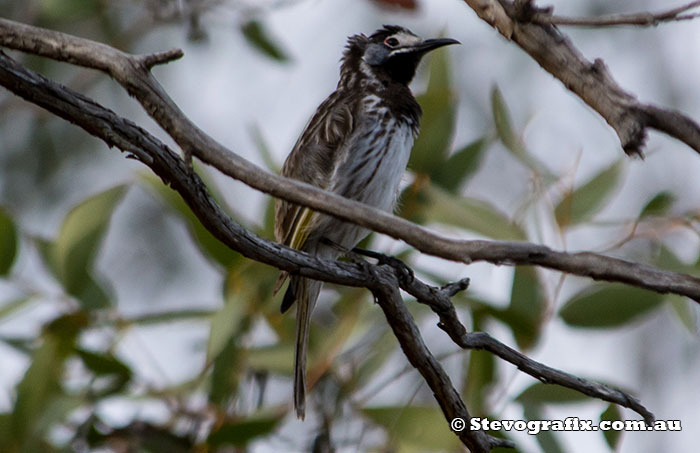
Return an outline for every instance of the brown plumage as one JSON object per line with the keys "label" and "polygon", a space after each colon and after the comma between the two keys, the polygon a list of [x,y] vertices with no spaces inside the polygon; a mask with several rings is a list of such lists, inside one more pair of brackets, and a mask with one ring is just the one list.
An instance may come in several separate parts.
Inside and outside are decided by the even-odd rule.
{"label": "brown plumage", "polygon": [[[319,106],[284,163],[281,174],[387,211],[393,209],[400,180],[405,169],[414,139],[418,132],[421,111],[408,86],[423,55],[432,49],[458,41],[447,39],[423,40],[404,28],[396,26],[386,26],[370,36],[356,35],[350,37],[342,59],[340,80],[335,91]],[[275,205],[275,236],[279,242],[325,259],[335,259],[344,251],[352,249],[369,232],[365,229],[278,199]],[[280,309],[285,312],[297,301],[297,343],[295,357],[294,405],[299,418],[305,418],[305,369],[310,317],[321,288],[321,282],[292,275]],[[287,276],[283,272],[274,291],[280,288]]]}

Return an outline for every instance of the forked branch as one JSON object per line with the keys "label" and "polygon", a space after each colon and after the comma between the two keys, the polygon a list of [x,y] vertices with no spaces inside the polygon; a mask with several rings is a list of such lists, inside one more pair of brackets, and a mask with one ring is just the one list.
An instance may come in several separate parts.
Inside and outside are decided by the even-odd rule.
{"label": "forked branch", "polygon": [[[483,20],[495,28],[501,35],[517,44],[544,69],[564,84],[567,89],[576,95],[604,118],[617,134],[622,148],[628,155],[642,156],[648,129],[655,129],[679,140],[700,154],[700,125],[680,112],[640,102],[635,96],[622,88],[613,78],[604,62],[598,58],[592,62],[586,59],[564,34],[555,26],[545,21],[551,10],[534,7],[532,0],[463,0]],[[694,7],[696,2],[687,6]]]}

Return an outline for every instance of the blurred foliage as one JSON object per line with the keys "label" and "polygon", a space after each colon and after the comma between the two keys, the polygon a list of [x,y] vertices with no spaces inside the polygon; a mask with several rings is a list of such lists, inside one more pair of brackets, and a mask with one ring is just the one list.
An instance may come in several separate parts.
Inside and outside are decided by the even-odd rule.
{"label": "blurred foliage", "polygon": [[[259,441],[273,448],[304,442],[289,449],[308,450],[312,442],[302,433],[290,440],[289,432],[298,429],[290,407],[295,319],[279,314],[279,298],[271,294],[278,272],[227,249],[203,227],[176,193],[151,174],[140,171],[133,180],[96,192],[89,187],[79,187],[79,201],[58,181],[72,177],[77,158],[104,146],[45,114],[33,112],[24,139],[6,146],[0,212],[0,277],[10,296],[0,302],[0,328],[40,305],[53,308],[30,336],[0,330],[2,347],[20,355],[26,365],[11,394],[11,404],[0,409],[0,449],[10,452],[112,449],[134,451],[244,451]],[[418,96],[424,112],[422,131],[410,160],[410,181],[401,194],[400,216],[468,237],[537,242],[540,238],[517,212],[528,211],[563,237],[572,229],[594,226],[622,186],[625,162],[605,166],[581,184],[554,173],[527,145],[500,89],[494,86],[490,94],[492,125],[466,143],[458,143],[458,101],[447,52],[436,52],[426,61],[427,89]],[[450,433],[441,410],[423,393],[413,370],[396,371],[399,347],[365,290],[330,286],[311,332],[309,357],[310,411],[320,419],[304,426],[317,437],[352,424],[385,434],[368,441],[376,451],[459,451],[458,439]],[[110,271],[99,267],[99,259],[111,226],[127,196],[135,193],[152,197],[156,216],[168,217],[186,231],[193,249],[222,277],[217,308],[209,309],[155,305],[147,312],[126,315]],[[471,331],[508,330],[521,350],[536,348],[552,319],[578,329],[619,329],[667,308],[688,333],[698,335],[694,309],[686,299],[568,277],[585,286],[572,295],[552,289],[552,275],[534,267],[517,267],[505,301],[459,293],[453,300],[471,315]],[[107,1],[53,0],[11,4],[5,10],[8,17],[33,17],[33,22],[52,29],[66,29],[128,49],[149,31],[151,23],[126,26],[117,4]],[[196,362],[186,350],[177,359],[196,368],[189,378],[154,385],[132,352],[121,347],[125,336],[134,330],[167,327],[177,333],[183,324],[206,325],[208,334],[198,346],[204,359]],[[642,250],[652,249],[649,263],[697,275],[700,264],[686,265],[661,243],[668,226],[697,224],[697,212],[678,212],[673,192],[661,191],[648,199],[635,218],[617,222],[633,231],[618,246],[635,245],[636,232],[652,227],[656,240],[643,239]],[[511,376],[501,370],[494,356],[482,350],[457,355],[462,380],[454,379],[470,410],[477,415],[498,418],[496,399],[506,395]],[[501,165],[516,166],[541,184],[519,207],[466,196],[484,173],[484,164],[495,155]],[[569,389],[536,383],[508,402],[521,408],[526,418],[543,419],[549,406],[585,403],[589,398]],[[235,29],[253,49],[276,62],[290,61],[283,45],[273,38],[262,21],[245,13]],[[180,22],[195,32],[202,12],[191,0],[172,11],[172,1],[151,1],[144,4],[156,22]],[[33,189],[46,206],[64,206],[53,235],[39,235],[25,226]],[[229,206],[214,180],[198,169],[214,196],[233,219],[261,236],[272,237],[273,200],[266,199],[261,222],[252,226]],[[440,266],[425,270],[411,250],[401,254],[421,277],[440,285],[447,283]],[[265,142],[263,130],[251,129],[252,137],[267,167],[276,172],[280,164]],[[554,432],[543,431],[536,437],[544,452],[566,451]],[[126,422],[116,422],[105,409],[121,402],[136,408]],[[401,389],[393,403],[374,405],[370,396],[392,387]],[[386,7],[415,10],[418,1],[372,0]],[[600,415],[601,420],[621,420],[620,409],[611,404]],[[160,402],[167,414],[155,420],[142,414]],[[611,449],[619,448],[620,436],[612,430],[602,434]],[[435,320],[429,310],[410,304],[415,317]],[[10,114],[0,119],[0,131],[17,128]],[[53,73],[57,67],[41,59],[28,59]],[[0,102],[0,112],[18,108],[14,100]],[[77,78],[73,82],[86,89],[92,80]],[[283,400],[270,391],[282,382]],[[167,286],[145,274],[148,284]],[[487,175],[508,185],[502,174]],[[173,279],[188,282],[187,274]],[[268,339],[258,341],[261,329]]]}
{"label": "blurred foliage", "polygon": [[280,62],[284,62],[288,60],[288,58],[284,52],[280,49],[280,46],[269,37],[269,33],[259,21],[252,20],[242,25],[241,30],[245,38],[252,46],[263,54],[271,58]]}

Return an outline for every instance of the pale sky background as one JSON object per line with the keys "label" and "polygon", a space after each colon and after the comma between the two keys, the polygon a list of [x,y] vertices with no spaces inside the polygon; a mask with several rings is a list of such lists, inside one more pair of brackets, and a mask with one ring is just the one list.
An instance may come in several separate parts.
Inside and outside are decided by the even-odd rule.
{"label": "pale sky background", "polygon": [[[463,42],[447,49],[460,102],[455,148],[462,146],[492,129],[489,91],[497,83],[509,105],[515,126],[524,132],[525,144],[558,175],[567,173],[579,184],[624,156],[614,132],[592,111],[515,46],[502,38],[459,0],[424,1],[418,14],[386,12],[363,0],[300,0],[264,15],[261,19],[292,60],[282,65],[262,56],[247,44],[235,26],[241,19],[236,10],[224,8],[202,18],[210,39],[198,45],[187,41],[183,26],[158,27],[132,50],[146,53],[181,46],[186,57],[154,71],[157,77],[186,114],[203,129],[232,150],[263,166],[249,130],[257,125],[278,162],[283,161],[315,107],[336,87],[339,61],[348,34],[370,33],[385,23],[404,25],[423,37],[448,36]],[[660,419],[682,419],[683,433],[624,433],[620,452],[692,451],[700,428],[700,391],[700,355],[697,335],[684,330],[667,307],[627,328],[612,331],[572,329],[555,317],[549,322],[538,347],[529,355],[547,365],[630,389]],[[140,189],[132,189],[116,211],[98,267],[110,277],[124,315],[156,311],[159,306],[217,308],[221,278],[190,244],[183,226],[161,212],[152,197]],[[700,20],[650,28],[562,29],[588,59],[603,58],[621,86],[642,100],[674,108],[700,120]],[[624,183],[600,217],[601,221],[632,218],[655,193],[666,189],[679,197],[673,211],[679,213],[700,207],[700,157],[690,148],[656,133],[650,133],[645,161],[626,159]],[[199,371],[208,332],[207,324],[184,323],[132,330],[123,340],[119,351],[156,386],[176,382]],[[509,214],[517,208],[530,189],[528,172],[504,161],[508,153],[497,143],[487,156],[481,171],[465,188],[468,195],[490,201]],[[482,264],[465,266],[428,257],[423,260],[442,275],[472,278],[472,291],[507,303],[513,269]],[[100,165],[80,162],[79,182],[91,193],[134,178],[134,171],[144,168],[113,151],[103,151],[96,159]],[[21,222],[37,234],[54,235],[66,208],[85,197],[85,191],[76,191],[58,206],[36,199],[20,213]],[[574,229],[563,242],[549,231],[542,231],[542,242],[555,248],[599,250],[623,236],[619,228]],[[683,2],[652,1],[548,1],[560,15],[591,15],[590,4],[604,5],[614,11],[629,12],[664,9]],[[263,195],[212,171],[232,208],[253,223],[261,218]],[[137,104],[112,83],[105,80],[91,95],[164,138],[164,134],[148,119]],[[501,418],[521,419],[520,405],[508,403],[534,380],[504,364],[502,370],[513,379],[496,402]],[[29,335],[55,314],[50,308],[36,307],[0,325],[1,334]],[[0,344],[0,388],[9,388],[23,375],[27,360]],[[157,419],[165,412],[156,404],[136,407],[128,401],[115,401],[102,411],[114,420],[129,421],[134,413]],[[567,453],[608,451],[600,433],[571,433],[562,436]],[[698,259],[698,236],[681,231],[664,239],[667,246],[689,263]],[[572,416],[597,420],[606,404],[593,400],[589,403],[554,408],[546,414],[557,420]],[[148,251],[151,246],[162,252],[186,280],[174,279],[166,268],[152,281],[142,281],[143,270],[163,263]],[[431,318],[422,327],[429,346],[436,352],[455,350]],[[161,221],[166,227],[161,237],[137,237],[127,244],[118,239],[135,227]],[[16,267],[30,279],[38,257],[25,253]],[[522,451],[539,451],[537,443],[525,434],[512,434]],[[291,438],[315,425],[291,421],[282,432]],[[584,280],[568,279],[560,302],[588,283]],[[515,345],[509,330],[496,327],[491,333],[509,345]],[[280,400],[291,397],[291,386],[285,381],[274,390]],[[418,94],[426,84],[426,73],[420,71],[412,87]],[[377,396],[376,404],[392,400],[391,389]],[[376,246],[390,252],[397,245],[381,239]],[[8,408],[10,393],[1,392],[0,409]],[[253,451],[275,451],[275,445],[260,443]],[[270,341],[268,332],[260,326],[259,341]],[[104,162],[113,163],[108,175],[102,170]],[[624,410],[626,418],[637,419],[637,414]],[[35,284],[51,288],[54,283],[40,281]],[[183,351],[191,352],[191,361],[183,360]],[[0,295],[12,290],[2,285]],[[178,245],[169,250],[168,241]]]}

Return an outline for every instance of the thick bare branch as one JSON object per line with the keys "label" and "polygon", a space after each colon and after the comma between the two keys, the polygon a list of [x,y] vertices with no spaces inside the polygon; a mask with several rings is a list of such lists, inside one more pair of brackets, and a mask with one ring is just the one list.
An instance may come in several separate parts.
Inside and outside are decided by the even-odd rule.
{"label": "thick bare branch", "polygon": [[[533,15],[544,14],[535,8],[530,0],[514,2],[507,0],[464,0],[476,13],[483,20],[498,30],[505,38],[514,42],[533,58],[540,66],[564,84],[566,88],[575,94],[604,118],[617,134],[623,150],[629,155],[641,155],[646,141],[647,129],[652,128],[665,133],[683,142],[700,154],[700,125],[682,114],[639,102],[636,97],[620,87],[611,75],[603,61],[597,58],[593,63],[583,57],[566,36],[553,25],[532,22]],[[680,118],[681,122],[676,124],[672,121]]]}
{"label": "thick bare branch", "polygon": [[[443,368],[426,347],[416,326],[402,302],[396,277],[388,272],[370,265],[358,265],[334,261],[321,260],[316,257],[258,237],[236,223],[220,209],[201,180],[175,153],[146,131],[91,100],[22,67],[0,51],[0,84],[22,97],[81,127],[91,134],[124,151],[131,152],[132,156],[144,163],[179,193],[204,226],[223,243],[247,257],[295,273],[320,280],[353,286],[367,287],[373,291],[411,364],[417,367],[428,383],[448,421],[456,417],[469,421],[469,414],[464,404]],[[510,442],[495,438],[482,432],[466,430],[455,434],[474,452],[487,452],[498,446],[514,446]]]}
{"label": "thick bare branch", "polygon": [[[420,226],[382,211],[319,189],[310,185],[269,173],[222,146],[191,122],[180,110],[152,76],[143,62],[144,57],[130,55],[99,43],[56,32],[50,32],[44,37],[45,30],[0,19],[0,45],[104,71],[110,75],[144,106],[147,111],[186,153],[190,153],[228,175],[258,190],[289,201],[300,204],[404,241],[424,253],[467,264],[476,261],[485,261],[496,264],[523,265],[536,265],[598,280],[621,282],[663,293],[676,293],[700,302],[700,279],[689,275],[666,271],[646,265],[586,252],[568,253],[554,251],[545,246],[523,243],[460,240],[446,237]],[[502,19],[512,21],[496,1],[495,7],[500,8],[501,13],[488,15],[497,23]],[[640,125],[637,121],[621,118],[620,121],[635,127]],[[655,112],[648,110],[635,115],[647,118]],[[615,108],[615,102],[607,100]]]}

